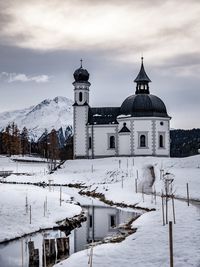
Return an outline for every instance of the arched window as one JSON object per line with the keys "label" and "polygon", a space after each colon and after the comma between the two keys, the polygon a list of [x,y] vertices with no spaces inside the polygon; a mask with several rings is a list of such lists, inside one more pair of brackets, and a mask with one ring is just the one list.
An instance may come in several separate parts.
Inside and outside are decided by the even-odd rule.
{"label": "arched window", "polygon": [[82,102],[83,96],[82,92],[80,92],[79,95],[79,101]]}
{"label": "arched window", "polygon": [[115,148],[115,137],[114,136],[110,136],[110,139],[109,146],[111,149]]}
{"label": "arched window", "polygon": [[163,148],[164,146],[164,140],[163,135],[159,135],[159,147]]}
{"label": "arched window", "polygon": [[145,135],[141,135],[140,138],[140,147],[146,147],[146,136]]}
{"label": "arched window", "polygon": [[88,148],[91,149],[92,147],[92,139],[90,135],[89,140]]}

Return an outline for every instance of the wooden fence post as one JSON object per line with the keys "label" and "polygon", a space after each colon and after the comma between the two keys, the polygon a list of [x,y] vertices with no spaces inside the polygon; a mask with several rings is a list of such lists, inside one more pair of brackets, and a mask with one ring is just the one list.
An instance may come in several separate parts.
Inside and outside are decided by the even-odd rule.
{"label": "wooden fence post", "polygon": [[31,204],[30,206],[30,225],[32,221],[32,217]]}
{"label": "wooden fence post", "polygon": [[163,227],[165,224],[165,218],[164,214],[165,216],[164,209],[164,198],[163,191],[161,196],[162,202],[162,213],[163,223]]}
{"label": "wooden fence post", "polygon": [[23,245],[23,239],[21,239],[21,248],[22,256],[21,254],[22,258],[22,267],[24,266],[24,258]]}
{"label": "wooden fence post", "polygon": [[189,207],[189,186],[187,182],[186,186],[187,190],[187,204]]}
{"label": "wooden fence post", "polygon": [[137,177],[135,180],[135,191],[137,194]]}
{"label": "wooden fence post", "polygon": [[173,216],[174,224],[176,224],[175,215],[175,210],[174,199],[174,195],[172,195],[172,204],[173,212]]}
{"label": "wooden fence post", "polygon": [[166,224],[168,224],[168,198],[166,194]]}
{"label": "wooden fence post", "polygon": [[45,214],[46,206],[45,208],[46,205],[44,200],[44,216],[45,218]]}
{"label": "wooden fence post", "polygon": [[119,160],[119,170],[121,167],[121,160]]}
{"label": "wooden fence post", "polygon": [[170,267],[173,267],[173,232],[172,225],[172,221],[169,221],[169,243],[170,257]]}
{"label": "wooden fence post", "polygon": [[62,186],[60,186],[60,207],[62,203]]}

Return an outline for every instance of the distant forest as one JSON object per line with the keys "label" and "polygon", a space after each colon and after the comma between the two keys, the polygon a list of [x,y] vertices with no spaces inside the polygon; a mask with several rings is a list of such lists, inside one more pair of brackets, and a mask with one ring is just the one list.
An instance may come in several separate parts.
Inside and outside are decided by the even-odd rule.
{"label": "distant forest", "polygon": [[198,154],[198,149],[200,149],[200,129],[184,130],[179,129],[177,130],[172,130],[170,131],[171,145],[171,157],[185,157],[194,155]]}

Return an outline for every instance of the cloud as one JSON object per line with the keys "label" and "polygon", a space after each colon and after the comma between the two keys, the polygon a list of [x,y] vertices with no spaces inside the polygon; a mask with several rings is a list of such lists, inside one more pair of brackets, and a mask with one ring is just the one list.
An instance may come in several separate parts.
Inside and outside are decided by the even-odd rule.
{"label": "cloud", "polygon": [[112,55],[112,51],[116,51],[115,60],[135,62],[137,56],[143,52],[146,58],[156,64],[164,61],[169,58],[181,53],[196,52],[199,50],[200,35],[199,26],[200,2],[194,0],[192,1],[182,0],[180,5],[179,0],[163,1],[136,0],[132,1],[128,0],[122,1],[118,0],[104,1],[96,0],[92,1],[88,0],[84,1],[78,0],[33,0],[28,1],[22,0],[12,1],[8,0],[8,4],[2,4],[1,11],[2,16],[1,37],[2,42],[19,47],[45,51],[50,50],[72,50],[77,51],[81,49],[86,51],[91,50],[101,50],[111,52],[110,58]]}
{"label": "cloud", "polygon": [[50,77],[47,75],[30,76],[25,75],[27,74],[18,73],[20,74],[15,73],[11,73],[3,72],[0,75],[0,79],[1,79],[9,83],[18,82],[29,82],[44,83],[49,82]]}

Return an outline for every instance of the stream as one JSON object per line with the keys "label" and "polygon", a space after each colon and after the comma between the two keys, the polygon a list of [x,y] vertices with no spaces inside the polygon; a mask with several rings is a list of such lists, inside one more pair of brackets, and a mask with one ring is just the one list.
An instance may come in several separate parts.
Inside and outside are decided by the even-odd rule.
{"label": "stream", "polygon": [[[74,200],[80,204],[87,217],[87,221],[82,223],[81,227],[75,229],[69,233],[67,231],[53,230],[44,231],[28,235],[19,239],[5,243],[0,244],[0,267],[34,267],[47,266],[49,267],[67,258],[72,254],[88,248],[88,246],[92,241],[96,242],[106,240],[121,233],[123,236],[123,229],[119,226],[128,222],[139,215],[138,210],[117,208],[105,204],[96,199],[84,196],[80,196],[77,189],[75,189],[64,187],[63,192],[72,196]],[[44,241],[49,249],[44,249],[43,245]]]}

